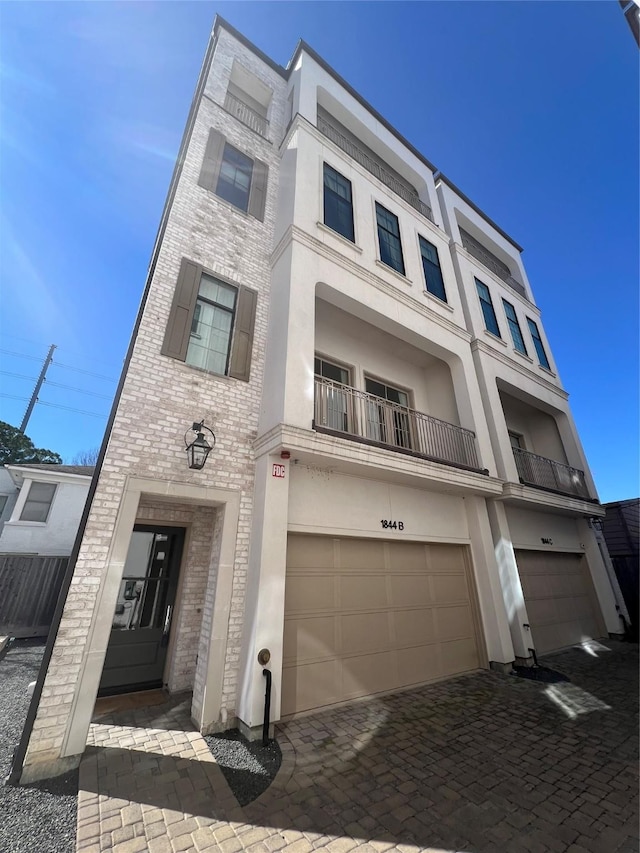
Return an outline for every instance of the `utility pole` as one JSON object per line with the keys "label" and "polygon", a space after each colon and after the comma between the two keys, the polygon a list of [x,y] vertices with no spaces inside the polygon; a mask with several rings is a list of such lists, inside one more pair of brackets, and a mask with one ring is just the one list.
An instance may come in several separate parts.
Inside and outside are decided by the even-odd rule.
{"label": "utility pole", "polygon": [[19,429],[20,432],[24,433],[29,420],[36,402],[37,402],[37,396],[45,379],[47,370],[53,358],[53,353],[56,348],[56,345],[51,345],[30,400],[26,411]]}

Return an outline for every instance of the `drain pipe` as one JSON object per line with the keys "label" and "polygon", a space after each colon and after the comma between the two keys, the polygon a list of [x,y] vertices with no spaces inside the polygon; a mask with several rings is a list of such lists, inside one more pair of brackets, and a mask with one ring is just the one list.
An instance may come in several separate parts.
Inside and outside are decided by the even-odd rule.
{"label": "drain pipe", "polygon": [[262,649],[258,655],[258,662],[263,666],[262,673],[266,680],[263,724],[262,745],[266,747],[269,741],[270,707],[271,701],[272,675],[271,671],[266,668],[266,664],[270,661],[270,651],[267,649]]}
{"label": "drain pipe", "polygon": [[270,706],[271,698],[272,672],[264,667],[262,672],[266,679],[264,717],[263,726],[262,745],[266,747],[269,741]]}
{"label": "drain pipe", "polygon": [[536,651],[534,648],[529,648],[528,650],[533,658],[534,662],[534,667],[539,667]]}

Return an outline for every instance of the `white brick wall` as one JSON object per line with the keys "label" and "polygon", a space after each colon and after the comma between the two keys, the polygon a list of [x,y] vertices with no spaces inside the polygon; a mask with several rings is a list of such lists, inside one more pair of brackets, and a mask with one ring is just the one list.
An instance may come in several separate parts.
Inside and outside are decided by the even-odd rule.
{"label": "white brick wall", "polygon": [[[104,583],[110,543],[127,476],[238,489],[241,499],[223,693],[224,706],[234,709],[243,616],[253,492],[254,467],[251,446],[257,432],[268,318],[270,271],[279,163],[277,147],[282,137],[286,96],[284,80],[222,29],[169,217],[111,436],[49,668],[27,755],[27,764],[59,757],[100,587]],[[250,379],[249,383],[205,373],[159,354],[181,262],[184,255],[230,280],[259,291]],[[140,506],[139,519],[190,524],[190,534],[169,672],[169,686],[175,690],[194,686],[194,702],[199,705],[204,687],[202,672],[196,672],[195,655],[206,648],[213,607],[220,528],[213,509],[162,506],[147,502]],[[264,222],[258,222],[197,185],[210,127],[218,128],[235,146],[269,165],[269,179]],[[269,113],[271,142],[262,138],[218,106],[223,104],[234,56],[274,91]],[[193,421],[203,418],[215,430],[218,442],[206,467],[200,472],[187,470],[183,436]]]}

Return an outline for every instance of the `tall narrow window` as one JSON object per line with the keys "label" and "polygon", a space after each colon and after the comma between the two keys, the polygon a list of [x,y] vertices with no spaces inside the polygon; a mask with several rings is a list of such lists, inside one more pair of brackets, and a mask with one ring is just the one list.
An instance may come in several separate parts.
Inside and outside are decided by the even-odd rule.
{"label": "tall narrow window", "polygon": [[538,328],[536,323],[531,319],[527,317],[527,321],[532,337],[540,365],[550,370],[550,366]]}
{"label": "tall narrow window", "polygon": [[379,405],[370,399],[367,404],[367,437],[384,443],[406,448],[411,448],[411,434],[408,408],[409,402],[408,393],[372,379],[366,378],[365,383],[366,392],[373,397],[380,398],[396,405]]}
{"label": "tall narrow window", "polygon": [[480,281],[476,279],[476,284],[484,318],[485,324],[485,328],[491,333],[497,337],[501,338],[501,336],[495,312],[488,287]]}
{"label": "tall narrow window", "polygon": [[525,355],[528,355],[525,343],[521,331],[514,306],[503,298],[503,304],[515,349]]}
{"label": "tall narrow window", "polygon": [[380,254],[380,260],[403,275],[405,274],[405,270],[400,235],[398,218],[376,202],[376,215]]}
{"label": "tall narrow window", "polygon": [[215,194],[244,211],[248,209],[253,167],[253,160],[227,143],[225,143]]}
{"label": "tall narrow window", "polygon": [[46,522],[48,517],[55,493],[56,489],[56,485],[47,483],[33,481],[30,486],[26,501],[22,509],[20,517],[20,521]]}
{"label": "tall narrow window", "polygon": [[324,224],[354,243],[354,230],[351,182],[325,163],[324,168]]}
{"label": "tall narrow window", "polygon": [[316,356],[314,360],[314,371],[316,375],[330,381],[316,384],[316,399],[315,403],[316,421],[330,428],[346,432],[351,432],[350,426],[350,394],[346,386],[350,385],[350,373],[347,369]]}
{"label": "tall narrow window", "polygon": [[191,324],[191,332],[186,357],[186,363],[219,374],[227,374],[236,297],[235,289],[203,273],[200,280],[200,284]]}
{"label": "tall narrow window", "polygon": [[445,302],[447,302],[437,248],[432,244],[419,235],[419,241],[426,287],[427,291]]}

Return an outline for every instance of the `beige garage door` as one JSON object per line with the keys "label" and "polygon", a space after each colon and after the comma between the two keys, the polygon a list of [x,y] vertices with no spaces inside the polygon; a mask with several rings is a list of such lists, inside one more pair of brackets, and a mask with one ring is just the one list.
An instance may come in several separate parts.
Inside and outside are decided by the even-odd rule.
{"label": "beige garage door", "polygon": [[517,550],[516,557],[536,651],[541,654],[603,636],[605,629],[584,558],[581,554],[571,554]]}
{"label": "beige garage door", "polygon": [[463,547],[313,536],[289,535],[288,548],[285,610],[282,715],[290,714],[380,692],[392,690],[479,668],[481,664],[471,592]]}

